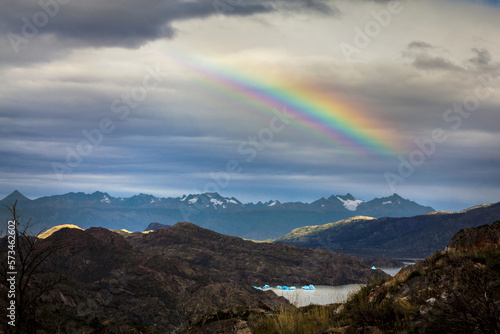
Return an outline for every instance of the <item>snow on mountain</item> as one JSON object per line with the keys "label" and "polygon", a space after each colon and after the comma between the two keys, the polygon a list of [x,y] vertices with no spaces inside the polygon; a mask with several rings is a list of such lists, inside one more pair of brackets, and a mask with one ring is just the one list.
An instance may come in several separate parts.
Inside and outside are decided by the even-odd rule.
{"label": "snow on mountain", "polygon": [[356,211],[357,207],[362,203],[364,202],[364,201],[356,199],[350,200],[352,199],[347,199],[347,200],[340,198],[342,197],[337,196],[337,197],[343,204],[346,209],[350,211]]}
{"label": "snow on mountain", "polygon": [[205,193],[203,194],[197,194],[195,195],[191,194],[187,196],[185,195],[181,198],[176,200],[185,203],[190,206],[194,206],[198,209],[205,208],[221,209],[226,209],[236,205],[243,206],[243,204],[234,197],[223,197],[217,193]]}
{"label": "snow on mountain", "polygon": [[211,198],[210,201],[216,210],[218,205],[224,207],[222,208],[226,208],[226,206],[225,206],[223,201],[213,198]]}
{"label": "snow on mountain", "polygon": [[104,203],[110,204],[111,202],[109,198],[107,197],[109,196],[103,195],[103,199],[101,199],[101,202]]}
{"label": "snow on mountain", "polygon": [[279,201],[274,201],[266,206],[270,207],[275,206],[278,202]]}

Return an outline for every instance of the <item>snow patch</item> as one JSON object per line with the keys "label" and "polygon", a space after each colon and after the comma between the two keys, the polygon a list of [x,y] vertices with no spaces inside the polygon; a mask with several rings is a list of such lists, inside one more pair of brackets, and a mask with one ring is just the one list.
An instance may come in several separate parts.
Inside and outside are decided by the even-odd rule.
{"label": "snow patch", "polygon": [[155,203],[155,200],[153,199],[151,199],[150,204]]}
{"label": "snow patch", "polygon": [[109,198],[105,195],[104,195],[102,200],[101,198],[101,202],[104,203],[110,204],[111,202]]}
{"label": "snow patch", "polygon": [[337,197],[343,204],[343,205],[347,210],[352,211],[356,211],[357,207],[364,201],[360,200],[343,200],[342,198],[338,197]]}
{"label": "snow patch", "polygon": [[388,201],[386,202],[381,203],[384,204],[382,205],[392,204],[392,201]]}
{"label": "snow patch", "polygon": [[197,202],[198,200],[198,198],[196,197],[194,198],[193,198],[187,201],[191,204],[193,204]]}
{"label": "snow patch", "polygon": [[236,204],[238,204],[238,202],[232,199],[230,199],[226,201],[229,203]]}
{"label": "snow patch", "polygon": [[277,203],[277,201],[275,201],[271,203],[267,206],[270,207],[275,206]]}
{"label": "snow patch", "polygon": [[211,198],[210,201],[213,204],[214,208],[217,208],[217,205],[221,205],[221,206],[225,203],[217,199],[213,198]]}

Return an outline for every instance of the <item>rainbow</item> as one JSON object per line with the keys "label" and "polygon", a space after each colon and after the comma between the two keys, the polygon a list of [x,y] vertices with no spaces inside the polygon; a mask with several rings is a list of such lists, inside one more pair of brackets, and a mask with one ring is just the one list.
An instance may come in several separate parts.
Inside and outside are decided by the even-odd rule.
{"label": "rainbow", "polygon": [[376,128],[381,129],[379,122],[347,104],[309,85],[287,78],[280,81],[271,83],[258,77],[245,74],[240,71],[231,70],[227,67],[222,67],[199,59],[193,60],[186,57],[176,57],[166,59],[196,75],[200,83],[209,88],[251,106],[263,113],[272,114],[277,110],[283,110],[294,117],[292,123],[296,126],[302,128],[319,137],[326,138],[337,145],[346,147],[364,155],[387,156],[391,157],[396,154],[399,148],[391,143],[396,142],[381,132],[370,132],[369,129]]}

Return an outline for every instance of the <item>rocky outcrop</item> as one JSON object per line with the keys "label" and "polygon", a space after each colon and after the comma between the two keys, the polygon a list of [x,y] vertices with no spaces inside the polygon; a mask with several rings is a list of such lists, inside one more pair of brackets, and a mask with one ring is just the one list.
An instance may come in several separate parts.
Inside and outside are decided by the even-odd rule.
{"label": "rocky outcrop", "polygon": [[484,225],[473,228],[467,228],[460,231],[453,237],[446,249],[450,251],[457,250],[475,250],[497,248],[500,246],[500,221],[497,221],[491,225]]}
{"label": "rocky outcrop", "polygon": [[492,224],[462,230],[453,237],[447,251],[439,252],[414,265],[403,268],[396,276],[382,284],[374,285],[365,288],[347,303],[339,313],[339,323],[349,323],[354,332],[374,326],[383,332],[448,333],[499,333],[500,323],[500,250],[498,243],[500,221]]}

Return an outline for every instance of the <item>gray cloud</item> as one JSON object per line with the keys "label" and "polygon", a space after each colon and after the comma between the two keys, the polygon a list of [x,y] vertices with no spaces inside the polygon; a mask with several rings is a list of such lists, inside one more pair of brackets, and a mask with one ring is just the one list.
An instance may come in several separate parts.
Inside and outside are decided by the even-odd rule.
{"label": "gray cloud", "polygon": [[413,41],[408,45],[408,49],[418,49],[422,50],[435,48],[432,45],[426,42],[422,41]]}
{"label": "gray cloud", "polygon": [[[322,1],[306,0],[282,1],[258,0],[235,1],[231,0],[205,0],[193,1],[171,0],[147,0],[138,2],[134,0],[102,1],[97,0],[79,1],[71,1],[66,4],[60,4],[55,0],[51,0],[36,2],[25,0],[13,1],[0,12],[0,32],[4,35],[11,34],[9,42],[16,44],[22,38],[29,40],[40,37],[37,35],[50,35],[65,42],[64,44],[96,47],[109,46],[116,46],[128,48],[135,48],[147,42],[161,38],[174,38],[176,31],[172,24],[176,21],[197,18],[204,18],[215,15],[240,16],[246,16],[275,11],[312,12],[331,15],[337,11]],[[43,8],[40,4],[49,4]]]}
{"label": "gray cloud", "polygon": [[460,71],[464,69],[455,64],[447,58],[449,54],[447,50],[441,47],[435,46],[424,41],[417,40],[409,43],[407,49],[403,52],[403,56],[409,58],[413,59],[413,64],[417,69],[428,70]]}
{"label": "gray cloud", "polygon": [[486,49],[482,49],[474,48],[471,51],[475,53],[477,55],[468,61],[477,66],[489,65],[491,61],[491,56],[490,52]]}
{"label": "gray cloud", "polygon": [[[439,14],[423,23],[421,12],[414,12],[421,2],[413,2],[361,51],[365,61],[352,64],[344,63],[336,44],[353,38],[353,26],[367,23],[357,14],[370,13],[374,5],[368,1],[246,0],[220,0],[219,4],[234,5],[217,9],[212,0],[190,1],[144,1],[137,5],[130,0],[117,0],[120,6],[107,2],[71,0],[31,39],[24,52],[14,55],[6,37],[9,32],[21,33],[22,17],[33,19],[33,14],[41,10],[34,0],[4,0],[9,2],[0,9],[0,70],[3,79],[0,91],[0,136],[7,139],[0,143],[3,171],[0,181],[5,195],[14,189],[45,195],[70,191],[109,191],[115,195],[130,195],[142,192],[176,196],[186,193],[203,191],[212,173],[223,172],[229,159],[239,160],[243,169],[221,193],[246,199],[249,195],[257,199],[303,200],[349,192],[366,199],[386,195],[390,191],[383,177],[384,171],[398,171],[399,157],[366,159],[350,152],[348,148],[310,133],[293,124],[274,136],[273,141],[250,162],[246,161],[249,155],[238,153],[238,145],[268,126],[271,115],[258,113],[244,99],[230,97],[199,84],[192,76],[161,58],[155,58],[156,53],[202,53],[216,62],[251,71],[257,62],[262,66],[265,79],[281,71],[302,78],[323,92],[350,102],[369,119],[380,119],[381,124],[371,124],[371,130],[389,134],[392,143],[400,142],[405,158],[416,147],[414,139],[426,139],[433,128],[443,128],[451,136],[397,191],[402,195],[440,209],[462,209],[468,206],[498,199],[500,180],[498,166],[499,82],[491,86],[491,97],[481,102],[479,109],[461,121],[459,129],[450,129],[456,123],[443,121],[444,112],[474,95],[480,76],[500,74],[500,65],[494,60],[499,51],[493,40],[496,17],[488,18],[485,12],[468,16],[470,7],[458,4],[457,15],[471,19],[463,21],[450,18],[446,25]],[[52,169],[52,162],[65,162],[68,147],[73,148],[86,138],[81,131],[95,129],[104,116],[115,121],[116,131],[105,136],[101,146],[85,158],[62,183],[58,181]],[[111,111],[111,103],[140,83],[146,71],[143,66],[155,66],[158,61],[166,74],[159,88],[148,95],[124,122]],[[335,20],[322,16],[340,13],[332,3],[338,4],[346,14]],[[242,17],[234,19],[186,20],[217,16],[222,15]],[[444,3],[428,1],[439,13]],[[174,38],[167,42],[146,43],[153,40]],[[271,13],[261,17],[248,17],[259,13]],[[415,29],[401,29],[402,23]],[[142,51],[154,51],[150,57]]]}
{"label": "gray cloud", "polygon": [[415,57],[413,64],[416,68],[420,69],[429,70],[440,70],[459,71],[463,69],[443,57],[434,57],[423,54]]}

